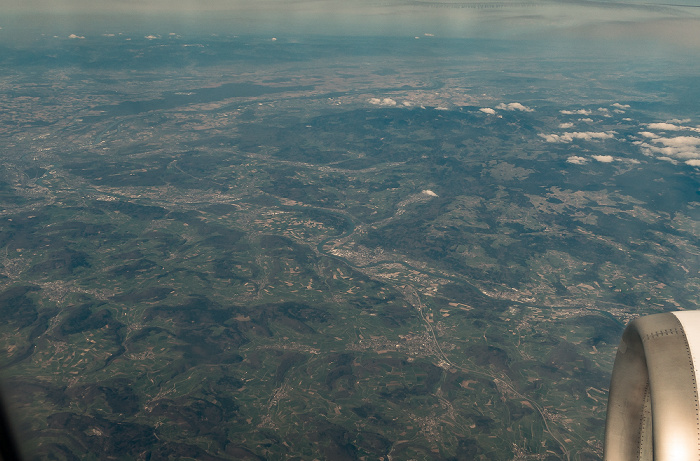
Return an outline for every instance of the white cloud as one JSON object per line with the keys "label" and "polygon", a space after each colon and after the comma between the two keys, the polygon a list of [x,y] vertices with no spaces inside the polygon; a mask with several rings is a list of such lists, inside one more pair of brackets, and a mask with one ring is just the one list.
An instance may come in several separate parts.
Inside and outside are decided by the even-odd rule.
{"label": "white cloud", "polygon": [[394,99],[390,98],[370,98],[368,101],[369,103],[374,105],[391,106],[395,106],[398,104],[397,103]]}
{"label": "white cloud", "polygon": [[559,124],[559,128],[564,129],[570,128],[574,126],[575,125],[571,122],[567,122],[565,123],[561,123]]}
{"label": "white cloud", "polygon": [[568,143],[576,139],[588,141],[595,140],[601,140],[614,138],[614,132],[608,131],[610,132],[566,132],[560,135],[554,134],[544,134],[540,133],[539,136],[543,138],[548,142],[559,142]]}
{"label": "white cloud", "polygon": [[594,120],[590,118],[580,118],[579,121],[590,123],[593,123]]}
{"label": "white cloud", "polygon": [[578,156],[571,156],[566,159],[567,163],[575,164],[579,165],[584,164],[588,162],[588,159]]}
{"label": "white cloud", "polygon": [[494,115],[496,114],[496,111],[494,109],[490,108],[480,108],[479,111],[480,111],[487,114]]}
{"label": "white cloud", "polygon": [[643,144],[642,147],[642,153],[646,155],[657,154],[661,154],[666,157],[673,157],[683,159],[696,158],[700,158],[700,152],[697,151],[697,149],[689,148],[665,147],[662,148]]}
{"label": "white cloud", "polygon": [[659,136],[654,133],[643,131],[645,132],[639,132],[639,135],[649,138],[656,138]]}
{"label": "white cloud", "polygon": [[516,102],[512,102],[514,103],[507,103],[509,104],[502,103],[495,107],[498,108],[496,109],[511,111],[517,111],[532,112],[535,110],[521,104],[521,103]]}
{"label": "white cloud", "polygon": [[614,161],[615,160],[613,156],[607,155],[593,155],[592,158],[597,161],[603,163],[610,163]]}
{"label": "white cloud", "polygon": [[613,103],[611,106],[620,109],[629,109],[631,106],[628,104]]}
{"label": "white cloud", "polygon": [[682,159],[687,159],[700,158],[700,153],[696,150],[683,150],[672,153],[675,157]]}
{"label": "white cloud", "polygon": [[422,193],[429,196],[434,197],[438,197],[438,194],[437,194],[431,190],[423,190]]}
{"label": "white cloud", "polygon": [[676,160],[669,157],[663,156],[657,158],[660,160],[662,160],[667,161],[675,165],[678,163]]}
{"label": "white cloud", "polygon": [[68,37],[68,38],[73,39],[85,39],[85,36],[81,36],[74,34],[70,34]]}
{"label": "white cloud", "polygon": [[603,107],[599,107],[597,110],[601,112],[605,113],[609,112],[609,109]]}
{"label": "white cloud", "polygon": [[401,104],[403,104],[403,106],[407,107],[411,107],[412,105],[412,103],[408,101],[405,101]]}
{"label": "white cloud", "polygon": [[700,167],[700,159],[690,159],[692,160],[687,160],[685,163],[688,165],[698,167]]}
{"label": "white cloud", "polygon": [[443,106],[438,106],[434,109],[436,110],[445,111],[450,110],[447,107]]}
{"label": "white cloud", "polygon": [[652,141],[659,143],[669,147],[680,148],[692,147],[700,145],[700,138],[696,137],[688,136],[677,136],[679,137],[665,138],[657,138]]}
{"label": "white cloud", "polygon": [[683,129],[683,127],[669,123],[651,123],[647,125],[649,129],[661,130],[674,131],[678,131]]}
{"label": "white cloud", "polygon": [[680,123],[686,123],[691,120],[681,120],[675,119],[670,121],[661,123],[650,123],[646,126],[650,129],[666,131],[689,131],[696,132],[700,133],[700,127],[696,127],[683,125]]}
{"label": "white cloud", "polygon": [[560,110],[560,113],[567,115],[589,115],[593,112],[592,111],[584,109],[581,109],[577,110]]}
{"label": "white cloud", "polygon": [[660,156],[681,159],[700,159],[700,138],[691,136],[679,136],[670,138],[658,137],[651,138],[650,143],[646,142],[639,143],[643,154],[647,155],[660,154]]}

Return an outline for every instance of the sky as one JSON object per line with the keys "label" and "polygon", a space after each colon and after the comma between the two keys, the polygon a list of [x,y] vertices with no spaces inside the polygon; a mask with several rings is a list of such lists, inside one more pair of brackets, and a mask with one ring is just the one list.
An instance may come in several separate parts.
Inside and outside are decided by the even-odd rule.
{"label": "sky", "polygon": [[134,27],[147,22],[160,22],[196,28],[238,28],[242,33],[275,31],[295,33],[378,35],[410,35],[420,32],[430,32],[440,36],[503,38],[565,35],[609,39],[643,39],[648,37],[700,49],[700,0],[669,0],[675,5],[689,4],[694,6],[671,6],[659,2],[647,3],[570,0],[566,2],[547,0],[239,0],[0,0],[4,14],[0,19],[0,28],[82,27],[86,31],[120,23]]}

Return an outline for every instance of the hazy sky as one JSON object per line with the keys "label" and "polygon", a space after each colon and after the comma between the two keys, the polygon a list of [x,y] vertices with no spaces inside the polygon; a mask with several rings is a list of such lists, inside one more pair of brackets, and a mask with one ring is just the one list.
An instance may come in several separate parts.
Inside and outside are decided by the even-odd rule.
{"label": "hazy sky", "polygon": [[[104,30],[110,27],[144,27],[153,22],[198,29],[230,27],[246,32],[288,32],[292,33],[401,35],[428,32],[444,36],[481,37],[554,36],[558,34],[609,39],[654,39],[700,49],[700,0],[672,0],[675,6],[658,3],[611,2],[532,0],[491,0],[487,1],[431,0],[175,0],[0,0],[4,14],[0,19],[0,28],[75,28],[75,33],[88,32],[92,29]],[[684,3],[696,6],[680,6]]]}
{"label": "hazy sky", "polygon": [[[62,10],[77,11],[154,11],[167,12],[175,10],[185,11],[224,10],[234,11],[243,8],[265,9],[270,8],[284,9],[303,8],[310,10],[323,10],[340,7],[357,10],[363,9],[380,8],[384,6],[406,6],[415,7],[419,5],[464,5],[485,4],[558,3],[568,7],[578,2],[569,0],[565,2],[522,0],[494,0],[480,1],[458,0],[385,0],[381,1],[359,0],[350,1],[320,0],[2,0],[3,9],[16,9],[30,11]],[[640,6],[663,5],[688,5],[700,7],[700,0],[659,0],[643,1],[624,0],[620,1],[601,1],[596,3],[609,5],[636,4]],[[591,4],[591,1],[580,1],[581,4]]]}

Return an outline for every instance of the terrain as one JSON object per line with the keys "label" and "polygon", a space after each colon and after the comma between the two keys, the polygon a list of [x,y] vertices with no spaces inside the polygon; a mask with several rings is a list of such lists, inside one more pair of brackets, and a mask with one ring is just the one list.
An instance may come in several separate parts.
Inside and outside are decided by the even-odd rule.
{"label": "terrain", "polygon": [[42,37],[31,48],[6,45],[0,55],[1,144],[4,167],[0,178],[0,359],[4,387],[29,459],[465,459],[601,459],[607,388],[617,343],[626,322],[642,314],[696,308],[700,293],[698,235],[698,80],[692,63],[662,52],[663,58],[576,48],[575,43],[546,51],[537,43],[440,39],[430,35],[402,38],[214,36],[212,35]]}

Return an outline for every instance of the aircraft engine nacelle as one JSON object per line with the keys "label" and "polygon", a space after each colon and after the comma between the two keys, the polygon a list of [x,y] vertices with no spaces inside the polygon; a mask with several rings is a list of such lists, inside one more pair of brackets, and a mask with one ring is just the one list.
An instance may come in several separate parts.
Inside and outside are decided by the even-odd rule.
{"label": "aircraft engine nacelle", "polygon": [[672,461],[700,461],[700,411],[698,395],[698,386],[700,367],[700,311],[682,311],[641,317],[631,322],[624,331],[615,361],[611,381],[606,420],[604,461],[637,461],[641,460]]}

